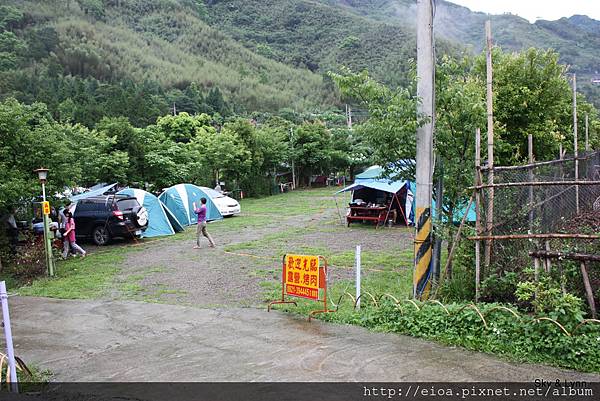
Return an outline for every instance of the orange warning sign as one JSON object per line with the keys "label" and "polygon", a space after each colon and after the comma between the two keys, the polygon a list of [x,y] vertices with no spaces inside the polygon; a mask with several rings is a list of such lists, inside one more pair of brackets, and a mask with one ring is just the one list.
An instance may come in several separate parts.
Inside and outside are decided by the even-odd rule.
{"label": "orange warning sign", "polygon": [[329,313],[337,311],[327,309],[327,272],[328,267],[327,260],[322,256],[287,254],[282,257],[282,288],[281,299],[270,302],[267,309],[269,312],[274,304],[292,304],[297,305],[296,301],[286,300],[285,295],[305,298],[308,299],[323,302],[323,309],[311,311],[309,315],[309,321],[315,315],[321,313]]}
{"label": "orange warning sign", "polygon": [[319,260],[318,256],[302,255],[297,255],[287,254],[285,259],[284,272],[284,283],[287,295],[302,297],[315,300],[319,300],[319,286],[320,282],[319,277]]}

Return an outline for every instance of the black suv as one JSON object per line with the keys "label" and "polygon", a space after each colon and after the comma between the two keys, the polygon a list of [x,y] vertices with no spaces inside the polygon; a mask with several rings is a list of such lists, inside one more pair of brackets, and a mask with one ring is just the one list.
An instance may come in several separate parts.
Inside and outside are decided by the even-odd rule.
{"label": "black suv", "polygon": [[74,209],[73,216],[75,220],[77,238],[90,239],[97,245],[106,245],[113,237],[123,237],[127,238],[138,237],[145,231],[148,225],[148,214],[145,208],[140,205],[135,197],[124,195],[103,195],[86,198],[78,201]]}

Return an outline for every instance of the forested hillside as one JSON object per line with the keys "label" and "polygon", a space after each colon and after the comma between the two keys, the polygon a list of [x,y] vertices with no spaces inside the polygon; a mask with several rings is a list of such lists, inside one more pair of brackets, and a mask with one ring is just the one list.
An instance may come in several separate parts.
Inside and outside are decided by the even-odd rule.
{"label": "forested hillside", "polygon": [[[210,23],[226,32],[255,52],[275,60],[316,72],[338,71],[342,65],[357,71],[368,69],[370,74],[377,79],[392,85],[406,85],[410,80],[411,61],[416,58],[416,41],[414,21],[379,21],[368,16],[357,15],[350,10],[335,4],[331,5],[311,0],[266,0],[260,1],[230,0],[226,1],[206,0]],[[457,53],[462,46],[441,39],[437,44],[439,54]]]}
{"label": "forested hillside", "polygon": [[203,1],[178,0],[47,0],[41,1],[11,0],[4,3],[0,12],[0,50],[3,56],[0,68],[0,96],[12,96],[27,102],[44,101],[58,118],[80,121],[92,126],[103,115],[119,115],[125,108],[135,124],[139,126],[154,122],[157,116],[165,114],[175,103],[180,111],[201,112],[237,113],[258,110],[278,110],[284,107],[303,109],[319,108],[332,103],[331,89],[326,87],[322,77],[305,69],[293,68],[250,51],[205,22],[206,17]]}
{"label": "forested hillside", "polygon": [[[305,111],[320,110],[339,106],[337,93],[326,74],[346,66],[355,71],[367,69],[372,77],[391,86],[406,85],[410,82],[415,51],[415,2],[410,0],[39,0],[4,0],[0,13],[0,98],[14,97],[24,103],[45,102],[54,117],[62,121],[80,122],[92,128],[103,116],[127,116],[134,125],[141,127],[155,122],[156,118],[173,110],[195,113],[218,113],[223,116],[261,111],[277,112],[283,108]],[[596,106],[600,106],[600,85],[592,85],[589,80],[597,70],[600,47],[600,22],[581,16],[555,21],[538,21],[534,25],[514,15],[491,16],[495,42],[509,50],[552,47],[559,52],[561,62],[578,74],[578,86]],[[457,55],[469,48],[477,54],[484,44],[483,24],[487,16],[444,1],[438,1],[435,22],[438,58],[446,54]]]}
{"label": "forested hillside", "polygon": [[[468,46],[475,52],[481,51],[485,43],[484,22],[491,18],[494,42],[506,50],[520,51],[532,47],[544,49],[553,48],[560,54],[560,62],[570,66],[569,71],[578,74],[578,85],[596,105],[600,108],[600,86],[591,84],[590,79],[600,71],[600,22],[585,16],[578,15],[553,21],[539,20],[533,24],[518,16],[509,14],[491,16],[480,12],[473,12],[466,8],[443,0],[437,0],[436,4],[435,17],[435,30],[438,37]],[[414,30],[414,23],[416,16],[416,2],[412,0],[320,0],[321,3],[337,6],[355,14],[380,21],[404,24],[410,29]]]}

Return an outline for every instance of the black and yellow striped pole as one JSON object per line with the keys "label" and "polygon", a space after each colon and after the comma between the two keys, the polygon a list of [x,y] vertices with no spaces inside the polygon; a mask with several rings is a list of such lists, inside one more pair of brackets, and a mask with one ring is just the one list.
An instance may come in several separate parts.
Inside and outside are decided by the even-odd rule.
{"label": "black and yellow striped pole", "polygon": [[417,0],[417,95],[420,100],[417,111],[419,118],[425,118],[426,122],[417,129],[416,176],[416,225],[413,282],[413,297],[425,300],[428,296],[431,287],[432,232],[431,207],[432,203],[433,149],[434,115],[434,57],[433,34],[433,9],[432,0]]}
{"label": "black and yellow striped pole", "polygon": [[423,299],[427,299],[431,288],[432,260],[432,231],[431,208],[422,208],[417,208],[416,215],[416,233],[414,242],[415,244],[415,265],[413,279],[413,294],[415,298]]}

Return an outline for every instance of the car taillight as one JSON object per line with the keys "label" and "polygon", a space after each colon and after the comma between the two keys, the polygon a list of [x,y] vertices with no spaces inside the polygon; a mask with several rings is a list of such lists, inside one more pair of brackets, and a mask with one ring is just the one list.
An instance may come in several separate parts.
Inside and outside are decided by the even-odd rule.
{"label": "car taillight", "polygon": [[123,213],[124,212],[120,211],[117,210],[112,212],[115,217],[121,220],[123,220],[124,219],[123,214]]}

